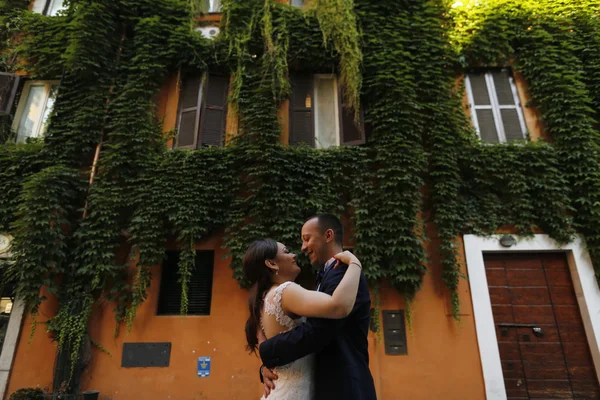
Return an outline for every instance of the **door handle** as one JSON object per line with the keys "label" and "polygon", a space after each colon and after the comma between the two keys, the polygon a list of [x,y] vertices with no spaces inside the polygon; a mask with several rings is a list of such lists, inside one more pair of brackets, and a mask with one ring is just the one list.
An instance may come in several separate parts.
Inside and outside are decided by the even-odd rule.
{"label": "door handle", "polygon": [[534,324],[527,324],[507,323],[498,323],[500,324],[496,324],[500,327],[502,335],[503,336],[508,336],[508,329],[511,328],[531,328],[533,332],[533,333],[536,337],[540,338],[544,337],[544,333],[542,330],[542,328]]}

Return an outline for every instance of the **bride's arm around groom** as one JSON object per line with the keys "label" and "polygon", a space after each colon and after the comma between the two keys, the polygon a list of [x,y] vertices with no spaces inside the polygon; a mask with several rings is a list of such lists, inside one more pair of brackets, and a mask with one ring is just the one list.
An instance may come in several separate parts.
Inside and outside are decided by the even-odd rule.
{"label": "bride's arm around groom", "polygon": [[[309,354],[316,353],[316,400],[375,400],[376,396],[372,377],[369,368],[368,335],[370,312],[370,296],[366,279],[361,271],[358,289],[352,310],[348,316],[342,319],[308,318],[306,322],[287,332],[275,336],[261,343],[259,347],[259,352],[264,365],[269,369],[288,364]],[[303,249],[309,256],[313,265],[324,264],[329,258],[342,251],[341,233],[335,237],[336,232],[342,232],[340,219],[325,214],[324,218],[320,216],[307,220],[302,230]],[[349,266],[342,265],[338,268],[330,268],[324,273],[318,291],[332,296],[342,281]],[[312,241],[320,235],[325,235],[326,240]],[[327,235],[333,233],[333,240],[327,240]],[[321,259],[317,259],[316,254],[322,254]]]}

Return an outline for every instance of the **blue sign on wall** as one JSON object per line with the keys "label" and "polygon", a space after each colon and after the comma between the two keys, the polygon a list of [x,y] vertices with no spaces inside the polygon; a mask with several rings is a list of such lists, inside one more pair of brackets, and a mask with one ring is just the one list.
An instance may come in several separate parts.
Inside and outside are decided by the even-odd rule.
{"label": "blue sign on wall", "polygon": [[207,377],[210,375],[211,357],[199,357],[198,360],[198,376],[201,377]]}

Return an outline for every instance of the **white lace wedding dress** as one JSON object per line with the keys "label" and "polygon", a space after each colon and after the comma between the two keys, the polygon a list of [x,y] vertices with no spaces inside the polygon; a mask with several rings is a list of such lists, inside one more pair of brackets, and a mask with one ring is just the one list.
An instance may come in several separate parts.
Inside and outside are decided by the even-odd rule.
{"label": "white lace wedding dress", "polygon": [[[288,364],[274,369],[278,375],[278,379],[275,381],[276,389],[272,391],[267,400],[310,400],[314,399],[315,393],[315,355],[312,354]],[[304,320],[301,318],[294,320],[285,314],[281,306],[283,290],[294,282],[285,282],[269,292],[265,297],[264,308],[264,314],[268,314],[274,316],[279,324],[286,329],[281,332],[288,331],[299,325]],[[260,399],[265,400],[264,396]]]}

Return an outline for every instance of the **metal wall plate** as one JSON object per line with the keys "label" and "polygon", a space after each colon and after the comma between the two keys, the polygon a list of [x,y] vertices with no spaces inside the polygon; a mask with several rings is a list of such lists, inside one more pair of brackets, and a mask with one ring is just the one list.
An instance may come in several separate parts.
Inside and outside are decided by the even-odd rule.
{"label": "metal wall plate", "polygon": [[407,355],[408,353],[407,349],[404,310],[385,310],[382,312],[383,316],[383,325],[385,349],[386,355]]}
{"label": "metal wall plate", "polygon": [[171,343],[169,342],[165,342],[163,343],[124,343],[122,357],[122,362],[121,366],[125,368],[154,367],[168,367],[170,363]]}

